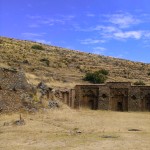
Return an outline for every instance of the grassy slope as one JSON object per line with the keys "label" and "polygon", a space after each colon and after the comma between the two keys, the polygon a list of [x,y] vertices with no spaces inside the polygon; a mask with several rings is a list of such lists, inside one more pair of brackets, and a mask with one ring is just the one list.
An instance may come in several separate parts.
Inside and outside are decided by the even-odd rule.
{"label": "grassy slope", "polygon": [[[7,115],[0,115],[0,149],[11,150],[9,149],[17,150],[21,150],[25,149],[32,150],[42,150],[40,149],[49,150],[86,150],[84,149],[93,150],[149,150],[150,148],[149,140],[150,138],[150,114],[147,112],[122,112],[100,111],[96,111],[86,110],[78,111],[67,109],[66,108],[62,110],[51,110],[34,115],[24,114],[22,115],[25,120],[26,125],[22,126],[17,126],[13,125],[7,126],[3,126],[4,122],[9,122],[19,119],[19,114]],[[130,129],[138,129],[142,131],[127,131]],[[103,138],[103,136],[112,136],[109,138]],[[78,130],[82,133],[77,133]]]}
{"label": "grassy slope", "polygon": [[[48,84],[53,87],[66,87],[71,88],[75,86],[73,85],[87,83],[87,82],[82,81],[82,78],[88,70],[93,71],[101,69],[106,69],[110,71],[109,77],[107,81],[127,81],[134,82],[140,80],[144,81],[148,85],[150,85],[150,78],[147,74],[150,69],[150,64],[146,64],[138,62],[134,62],[126,60],[113,58],[112,57],[108,57],[80,52],[58,47],[45,45],[38,43],[33,42],[0,37],[0,66],[20,67],[24,69],[27,77],[30,83],[37,85],[41,80],[46,82]],[[43,46],[44,50],[36,50],[31,48],[33,44],[38,44]],[[45,62],[39,61],[42,59],[47,59],[49,62],[49,66]],[[29,63],[23,63],[26,59]]]}

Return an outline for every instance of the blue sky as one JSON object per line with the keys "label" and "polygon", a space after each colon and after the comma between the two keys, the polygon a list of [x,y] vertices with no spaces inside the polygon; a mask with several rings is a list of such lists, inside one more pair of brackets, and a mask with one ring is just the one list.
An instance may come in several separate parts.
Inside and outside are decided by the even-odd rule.
{"label": "blue sky", "polygon": [[81,51],[110,56],[149,63],[150,63],[150,1],[148,0],[0,0],[0,35],[2,36],[11,37],[19,39],[23,39],[30,40],[63,47]]}

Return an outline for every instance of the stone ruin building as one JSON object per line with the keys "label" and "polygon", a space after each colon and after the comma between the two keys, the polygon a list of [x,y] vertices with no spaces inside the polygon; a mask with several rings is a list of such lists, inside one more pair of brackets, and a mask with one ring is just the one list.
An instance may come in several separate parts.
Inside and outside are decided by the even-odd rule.
{"label": "stone ruin building", "polygon": [[71,92],[72,98],[70,103],[71,105],[70,106],[74,108],[88,108],[94,110],[103,110],[122,111],[150,111],[150,86],[132,86],[130,82],[109,82],[105,84],[80,85],[76,85],[75,87],[74,94],[73,96]]}
{"label": "stone ruin building", "polygon": [[71,90],[63,89],[52,89],[42,82],[41,82],[36,86],[29,84],[23,71],[23,70],[14,69],[9,67],[0,67],[0,113],[7,112],[12,112],[20,110],[35,111],[39,108],[45,107],[48,108],[54,108],[59,107],[59,102],[62,102],[69,105],[69,106],[73,104],[69,102],[73,99],[69,96],[71,96],[75,97],[71,94]]}
{"label": "stone ruin building", "polygon": [[33,107],[33,99],[37,100],[32,96],[34,95],[41,100],[40,103],[44,99],[48,100],[48,102],[54,105],[52,102],[57,100],[62,102],[66,104],[72,108],[79,109],[86,108],[94,110],[102,110],[123,111],[150,111],[150,86],[134,86],[129,82],[108,82],[105,84],[78,85],[76,85],[74,89],[69,90],[63,89],[65,90],[58,90],[52,89],[48,87],[41,83],[34,89],[27,81],[23,72],[24,71],[19,71],[11,69],[5,68],[0,68],[0,112],[20,110],[18,109],[23,108],[28,108]]}

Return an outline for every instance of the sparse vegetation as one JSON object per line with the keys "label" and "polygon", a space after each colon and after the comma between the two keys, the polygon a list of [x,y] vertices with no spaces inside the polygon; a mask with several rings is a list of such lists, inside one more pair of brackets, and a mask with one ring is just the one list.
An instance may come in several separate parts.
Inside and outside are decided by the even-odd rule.
{"label": "sparse vegetation", "polygon": [[150,76],[150,71],[146,74],[149,76]]}
{"label": "sparse vegetation", "polygon": [[104,69],[100,69],[102,70],[99,70],[99,74],[100,73],[104,75],[108,75],[109,73],[109,71]]}
{"label": "sparse vegetation", "polygon": [[142,81],[140,80],[138,81],[137,81],[133,84],[136,85],[144,85],[146,84]]}
{"label": "sparse vegetation", "polygon": [[44,48],[40,45],[34,45],[30,48],[34,49],[39,50],[44,50]]}
{"label": "sparse vegetation", "polygon": [[[101,111],[82,110],[78,111],[72,110],[68,108],[57,110],[44,110],[35,114],[22,114],[22,118],[23,118],[26,124],[20,127],[13,126],[8,124],[13,121],[18,120],[20,114],[4,115],[0,115],[0,149],[3,150],[11,150],[9,149],[18,150],[42,150],[40,149],[49,150],[87,150],[132,150],[150,150],[149,138],[150,140],[150,125],[149,112],[123,112]],[[135,129],[140,131],[129,131]]]}
{"label": "sparse vegetation", "polygon": [[[60,87],[73,88],[77,84],[84,84],[85,82],[83,79],[86,73],[93,73],[98,70],[101,70],[102,78],[105,73],[108,77],[107,79],[108,83],[110,81],[124,82],[128,81],[133,83],[140,79],[147,85],[150,85],[150,80],[149,76],[150,68],[150,64],[145,64],[138,62],[134,62],[126,60],[92,54],[85,53],[77,51],[70,50],[54,46],[45,45],[38,43],[27,41],[13,39],[2,37],[0,37],[2,44],[0,44],[0,65],[8,65],[11,67],[16,67],[21,65],[26,74],[29,74],[28,79],[31,84],[35,85],[42,80],[46,83],[51,85],[49,86]],[[21,63],[25,61],[23,60],[28,60],[29,63]],[[107,72],[107,71],[109,71],[109,77]]]}
{"label": "sparse vegetation", "polygon": [[46,58],[40,59],[40,61],[44,63],[45,63],[46,66],[49,66],[50,63],[48,59]]}

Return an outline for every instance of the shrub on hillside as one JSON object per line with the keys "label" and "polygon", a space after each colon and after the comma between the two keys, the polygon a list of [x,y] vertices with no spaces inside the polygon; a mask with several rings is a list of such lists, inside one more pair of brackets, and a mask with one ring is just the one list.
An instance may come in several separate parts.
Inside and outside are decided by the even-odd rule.
{"label": "shrub on hillside", "polygon": [[144,82],[140,80],[140,81],[135,82],[134,85],[145,85],[145,83]]}
{"label": "shrub on hillside", "polygon": [[102,72],[104,71],[101,72],[101,69],[100,71],[96,71],[92,73],[90,72],[86,73],[85,78],[84,76],[83,80],[88,81],[95,84],[98,83],[104,83],[106,81],[107,77],[107,73]]}
{"label": "shrub on hillside", "polygon": [[109,73],[109,71],[104,69],[102,69],[98,71],[100,73],[104,75],[108,75]]}
{"label": "shrub on hillside", "polygon": [[34,45],[30,48],[34,49],[39,50],[44,50],[44,48],[40,45]]}
{"label": "shrub on hillside", "polygon": [[146,74],[149,76],[150,76],[150,71]]}

